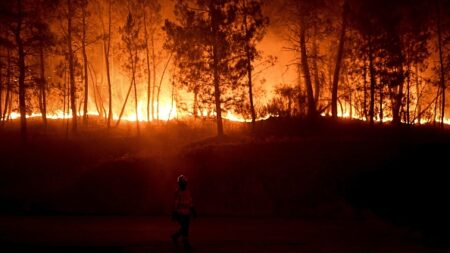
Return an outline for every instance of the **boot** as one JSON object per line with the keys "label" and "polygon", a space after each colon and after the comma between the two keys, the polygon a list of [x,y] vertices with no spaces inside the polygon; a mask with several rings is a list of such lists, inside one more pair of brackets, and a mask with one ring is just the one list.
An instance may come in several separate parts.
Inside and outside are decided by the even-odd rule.
{"label": "boot", "polygon": [[178,244],[178,239],[179,235],[180,234],[176,233],[172,235],[171,234],[171,239],[174,244]]}
{"label": "boot", "polygon": [[192,247],[190,243],[186,238],[184,241],[183,239],[183,243],[184,249],[185,251],[189,251],[192,250]]}

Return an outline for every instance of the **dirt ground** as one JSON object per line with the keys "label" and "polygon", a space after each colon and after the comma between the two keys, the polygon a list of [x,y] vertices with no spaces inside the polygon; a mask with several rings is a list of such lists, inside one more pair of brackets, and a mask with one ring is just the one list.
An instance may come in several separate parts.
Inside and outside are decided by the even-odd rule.
{"label": "dirt ground", "polygon": [[[396,252],[450,252],[442,248],[427,244],[419,234],[384,223],[374,217],[368,216],[359,220],[318,220],[267,218],[206,218],[200,217],[192,222],[191,239],[195,252],[328,252],[332,253],[343,252]],[[156,217],[106,216],[100,217],[88,216],[66,217],[68,216],[50,217],[2,216],[0,220],[0,252],[34,252],[42,250],[48,252],[183,252],[182,247],[176,247],[169,239],[170,234],[176,230],[176,225],[167,217]]]}
{"label": "dirt ground", "polygon": [[200,217],[192,223],[191,238],[195,252],[225,253],[230,252],[356,252],[396,252],[450,252],[450,225],[448,201],[450,171],[441,165],[450,145],[450,132],[427,128],[396,128],[385,126],[370,128],[359,122],[324,123],[310,126],[301,121],[275,119],[259,123],[258,135],[250,137],[238,129],[227,129],[228,136],[219,141],[212,137],[213,127],[194,126],[180,122],[146,127],[140,140],[126,134],[105,132],[95,129],[67,139],[58,135],[33,136],[25,147],[16,142],[17,138],[6,131],[0,134],[0,161],[0,252],[160,252],[184,252],[172,244],[169,237],[177,228],[169,218],[176,176],[183,173],[190,178],[190,185]]}

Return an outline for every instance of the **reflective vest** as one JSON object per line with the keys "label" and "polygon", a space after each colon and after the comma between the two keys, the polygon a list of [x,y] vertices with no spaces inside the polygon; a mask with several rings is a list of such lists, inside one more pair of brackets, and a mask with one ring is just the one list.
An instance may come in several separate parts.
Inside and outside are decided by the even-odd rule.
{"label": "reflective vest", "polygon": [[185,215],[190,215],[191,211],[192,203],[192,198],[190,193],[189,190],[186,190],[182,191],[178,189],[175,194],[175,198],[174,209],[178,214]]}

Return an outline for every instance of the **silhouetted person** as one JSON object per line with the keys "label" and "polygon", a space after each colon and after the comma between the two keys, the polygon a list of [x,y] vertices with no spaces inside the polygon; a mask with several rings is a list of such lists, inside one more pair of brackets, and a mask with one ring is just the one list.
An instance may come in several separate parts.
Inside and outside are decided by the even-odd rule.
{"label": "silhouetted person", "polygon": [[187,188],[187,183],[188,181],[186,177],[181,175],[177,178],[178,188],[175,193],[174,204],[172,215],[172,219],[178,222],[180,226],[179,230],[171,236],[174,243],[177,243],[180,236],[182,237],[183,245],[186,250],[190,250],[191,246],[188,239],[189,233],[189,228],[191,216],[196,217],[196,212],[193,206],[192,199],[190,192]]}

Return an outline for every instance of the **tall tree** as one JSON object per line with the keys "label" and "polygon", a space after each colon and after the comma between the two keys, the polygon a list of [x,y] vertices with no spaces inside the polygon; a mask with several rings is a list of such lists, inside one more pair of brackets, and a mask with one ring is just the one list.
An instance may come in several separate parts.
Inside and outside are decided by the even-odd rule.
{"label": "tall tree", "polygon": [[[130,12],[127,17],[125,24],[119,29],[122,35],[122,49],[126,56],[126,60],[123,66],[125,70],[129,73],[131,81],[130,87],[129,91],[133,87],[134,92],[135,110],[137,133],[140,136],[139,114],[138,105],[137,82],[137,77],[140,60],[139,55],[144,47],[142,39],[140,37],[140,27],[139,20],[135,18],[131,12]],[[126,106],[127,101],[126,99],[123,108]],[[127,98],[128,99],[129,92],[128,91]]]}
{"label": "tall tree", "polygon": [[69,67],[69,85],[70,101],[70,105],[72,116],[72,131],[77,133],[77,114],[76,93],[75,70],[75,56],[73,48],[73,35],[74,29],[73,24],[73,20],[75,13],[75,7],[74,0],[67,0],[66,2],[67,10],[67,14],[66,19],[67,25],[66,29],[67,29],[66,41],[67,45],[67,55]]}
{"label": "tall tree", "polygon": [[81,43],[83,63],[83,69],[84,89],[84,93],[83,120],[83,124],[87,125],[88,121],[88,112],[89,92],[89,80],[88,65],[88,61],[86,49],[87,45],[87,31],[88,27],[87,20],[89,13],[87,10],[88,5],[88,1],[86,0],[81,0],[81,7],[82,25],[81,23],[82,28]]}
{"label": "tall tree", "polygon": [[262,40],[269,22],[268,18],[262,14],[262,0],[244,0],[238,5],[240,17],[242,24],[242,36],[237,38],[237,42],[242,44],[243,55],[241,63],[246,70],[247,81],[248,85],[248,96],[250,108],[250,112],[252,123],[252,131],[255,131],[256,113],[254,104],[253,70],[253,64],[255,60],[260,54],[256,48],[257,43]]}
{"label": "tall tree", "polygon": [[235,26],[237,19],[235,14],[237,10],[236,2],[231,0],[185,1],[177,0],[175,7],[175,15],[178,17],[176,22],[166,20],[164,28],[167,35],[166,47],[174,52],[178,68],[190,73],[190,77],[197,75],[205,77],[205,83],[201,83],[201,90],[206,91],[205,95],[212,91],[216,117],[217,133],[219,137],[223,136],[222,109],[223,98],[222,95],[225,90],[233,89],[238,80],[239,76],[234,68],[235,66],[236,56],[240,51],[236,50],[234,37],[237,31]]}
{"label": "tall tree", "polygon": [[344,54],[345,36],[347,27],[348,3],[349,2],[345,1],[344,2],[342,9],[342,23],[339,41],[338,51],[337,51],[335,68],[334,71],[332,87],[332,97],[331,101],[332,113],[333,118],[337,118],[337,106],[338,90],[339,80],[342,62],[343,54]]}
{"label": "tall tree", "polygon": [[[403,70],[404,80],[405,84],[401,84],[401,86],[407,85],[405,94],[399,92],[395,100],[396,111],[393,111],[393,115],[397,114],[396,119],[394,123],[400,123],[401,114],[403,111],[404,121],[409,124],[411,122],[410,117],[411,91],[411,84],[413,77],[413,73],[418,77],[418,71],[413,71],[415,65],[424,65],[427,58],[430,57],[430,50],[428,49],[430,34],[428,27],[428,13],[422,11],[426,8],[427,1],[418,1],[414,4],[401,6],[400,11],[402,18],[396,30],[399,35],[401,52],[402,52]],[[416,96],[420,96],[419,92]],[[404,108],[406,103],[406,109]]]}
{"label": "tall tree", "polygon": [[11,100],[12,86],[11,82],[12,70],[12,64],[11,49],[7,47],[6,50],[6,77],[5,75],[6,91],[4,105],[4,109],[2,114],[0,116],[5,123],[9,117],[9,113],[11,108],[11,104],[12,98]]}
{"label": "tall tree", "polygon": [[[142,8],[142,14],[144,31],[145,51],[146,59],[147,83],[147,121],[154,118],[154,97],[155,97],[153,93],[156,80],[156,68],[155,41],[155,35],[159,26],[161,22],[161,6],[157,0],[139,0]],[[152,83],[152,75],[153,77],[153,86]],[[152,65],[153,69],[150,69]]]}
{"label": "tall tree", "polygon": [[55,11],[56,7],[57,1],[48,1],[40,0],[35,2],[34,0],[33,7],[36,11],[36,14],[33,19],[37,32],[35,36],[35,41],[34,50],[39,57],[39,70],[38,87],[39,93],[38,97],[39,107],[44,125],[45,128],[47,128],[47,97],[48,85],[47,81],[46,72],[47,67],[46,60],[48,57],[49,52],[55,44],[55,36],[54,32],[50,29],[50,24],[54,19],[47,14]]}
{"label": "tall tree", "polygon": [[[111,123],[113,119],[113,109],[112,90],[111,73],[110,58],[111,48],[112,26],[112,0],[106,0],[106,7],[103,6],[102,2],[96,2],[98,11],[100,13],[100,18],[102,30],[103,53],[105,64],[108,92],[108,103],[107,124],[108,129],[111,127]],[[106,25],[104,19],[105,11],[107,18],[107,23]]]}
{"label": "tall tree", "polygon": [[301,72],[306,89],[308,111],[307,116],[314,118],[318,114],[316,106],[317,106],[314,95],[314,92],[311,74],[312,71],[309,60],[311,54],[308,52],[310,47],[308,41],[314,40],[314,27],[322,24],[321,22],[319,13],[324,10],[324,6],[325,2],[321,0],[315,0],[311,1],[303,0],[298,1],[296,0],[291,0],[287,1],[289,22],[289,37],[292,44],[294,52],[298,53]]}
{"label": "tall tree", "polygon": [[22,1],[21,0],[17,0],[17,21],[14,34],[15,35],[15,39],[17,46],[18,61],[19,71],[19,109],[21,117],[21,134],[23,139],[25,139],[27,130],[26,111],[26,100],[25,73],[26,68],[25,61],[25,56],[24,41],[22,33],[23,33],[24,17]]}
{"label": "tall tree", "polygon": [[356,30],[364,40],[359,45],[362,58],[366,55],[368,62],[368,72],[370,85],[369,114],[369,119],[370,125],[373,125],[375,116],[376,91],[377,87],[380,91],[379,96],[379,102],[380,122],[382,119],[383,111],[382,107],[384,82],[383,81],[381,66],[385,66],[385,59],[381,56],[386,53],[383,46],[389,44],[384,42],[386,42],[387,34],[383,28],[380,20],[382,17],[381,13],[385,10],[384,5],[378,1],[376,2],[368,0],[355,0],[349,2],[351,10],[351,22],[352,28]]}
{"label": "tall tree", "polygon": [[440,118],[441,123],[441,127],[444,128],[445,111],[446,99],[446,92],[445,73],[444,54],[442,34],[442,26],[441,7],[440,0],[435,0],[436,12],[436,27],[438,44],[439,66],[439,89],[441,93],[440,95],[441,97],[441,120]]}
{"label": "tall tree", "polygon": [[4,65],[2,54],[1,56],[2,50],[0,46],[0,124],[3,120],[3,116],[2,118],[3,113],[3,109],[2,105],[3,101],[3,91],[4,83],[3,79]]}
{"label": "tall tree", "polygon": [[[14,48],[17,58],[16,65],[18,69],[18,89],[20,120],[20,129],[22,140],[25,141],[27,136],[27,118],[26,120],[27,109],[26,100],[27,96],[26,77],[28,67],[27,64],[27,55],[36,39],[36,23],[34,19],[36,12],[31,2],[22,0],[18,0],[14,1],[4,1],[0,2],[0,18],[3,22],[1,24],[6,26],[6,32],[0,35],[0,40],[3,44],[7,44],[10,48]],[[10,104],[12,100],[8,99]]]}

